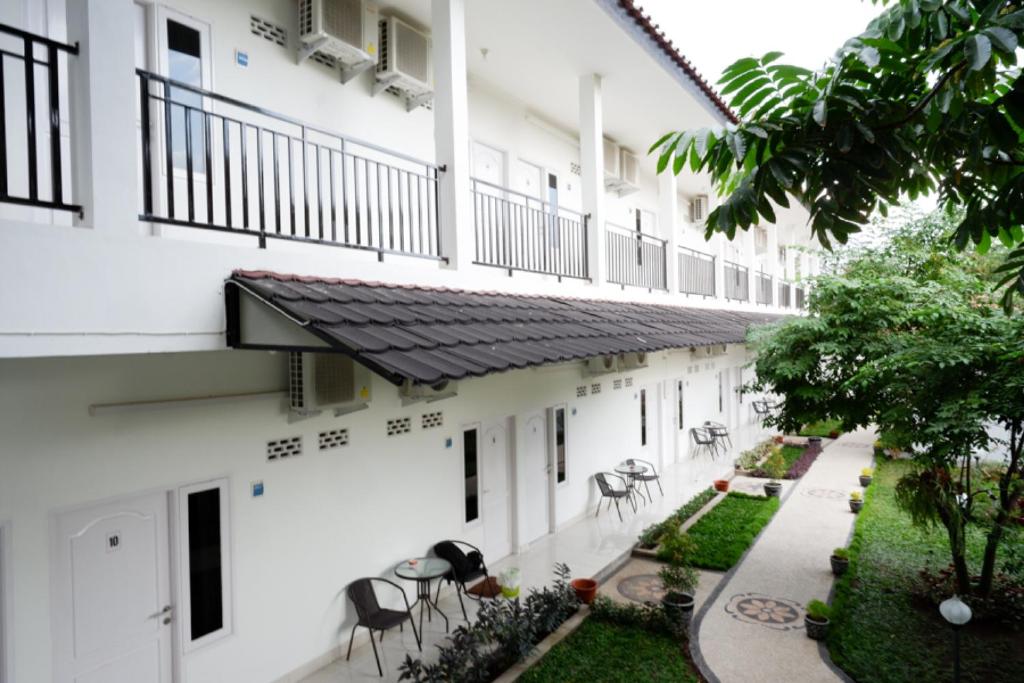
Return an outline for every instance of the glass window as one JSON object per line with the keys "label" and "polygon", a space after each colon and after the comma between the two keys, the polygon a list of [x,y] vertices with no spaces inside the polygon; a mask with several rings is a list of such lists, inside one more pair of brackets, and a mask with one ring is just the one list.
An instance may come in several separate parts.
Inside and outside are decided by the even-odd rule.
{"label": "glass window", "polygon": [[213,488],[188,494],[188,561],[191,640],[196,640],[224,627],[223,611],[222,554],[220,494],[220,488]]}
{"label": "glass window", "polygon": [[720,370],[717,375],[718,383],[718,409],[720,413],[724,410],[723,395],[723,374]]}
{"label": "glass window", "polygon": [[647,432],[646,409],[646,389],[640,389],[640,411],[641,433],[641,446],[645,446],[647,443]]}
{"label": "glass window", "polygon": [[677,380],[677,419],[678,421],[677,430],[684,430],[683,394],[683,387],[684,385],[683,380]]}
{"label": "glass window", "polygon": [[478,473],[478,442],[477,429],[464,430],[463,452],[464,456],[464,484],[465,522],[475,521],[479,516]]}
{"label": "glass window", "polygon": [[[205,172],[205,119],[202,113],[202,96],[186,89],[171,87],[170,99],[179,106],[172,106],[171,116],[172,156],[174,168],[187,169],[187,139],[191,138],[192,166],[195,172]],[[167,52],[168,78],[199,88],[203,86],[202,71],[201,34],[198,30],[170,19],[167,22]],[[186,116],[189,120],[186,129]]]}
{"label": "glass window", "polygon": [[556,470],[556,482],[559,483],[566,481],[566,439],[565,408],[556,408],[554,412],[555,434]]}

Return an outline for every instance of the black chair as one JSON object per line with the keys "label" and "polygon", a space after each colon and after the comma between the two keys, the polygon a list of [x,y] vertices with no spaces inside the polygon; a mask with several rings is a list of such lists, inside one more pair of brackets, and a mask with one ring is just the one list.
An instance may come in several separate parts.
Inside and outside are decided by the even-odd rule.
{"label": "black chair", "polygon": [[[599,488],[602,498],[609,498],[608,509],[614,501],[620,521],[623,521],[619,504],[620,499],[625,498],[629,501],[635,513],[636,511],[636,505],[630,494],[630,489],[624,478],[611,473],[597,473],[594,476]],[[612,486],[608,481],[607,477],[613,477],[622,483],[622,489],[620,490]],[[600,513],[600,500],[595,515],[595,517]]]}
{"label": "black chair", "polygon": [[[355,580],[346,589],[347,596],[356,609],[357,621],[351,632],[346,661],[350,659],[353,639],[357,626],[366,627],[370,632],[370,639],[380,676],[384,676],[373,632],[378,629],[382,642],[384,631],[398,626],[401,631],[406,620],[410,623],[420,651],[422,652],[422,644],[411,613],[411,608],[404,590],[398,584],[383,578],[370,577]],[[396,610],[380,607],[374,587],[374,581],[390,585],[401,593],[406,606],[406,610]]]}
{"label": "black chair", "polygon": [[702,450],[706,450],[713,460],[717,459],[718,451],[717,439],[709,430],[702,428],[690,428],[690,436],[696,450],[695,455]]}
{"label": "black chair", "polygon": [[732,448],[732,443],[728,428],[724,424],[705,420],[704,427],[721,445],[723,452],[726,452],[725,442],[728,441],[728,447]]}
{"label": "black chair", "polygon": [[751,404],[756,416],[762,422],[771,415],[771,410],[766,400],[755,400]]}
{"label": "black chair", "polygon": [[648,499],[654,502],[649,487],[649,482],[654,480],[657,484],[661,495],[664,496],[663,490],[660,484],[660,478],[653,463],[640,459],[626,459],[626,464],[631,466],[638,463],[647,467],[647,471],[641,474],[634,475],[633,479],[644,483]]}
{"label": "black chair", "polygon": [[[447,583],[455,583],[456,591],[464,617],[468,622],[468,617],[463,599],[463,595],[472,599],[478,600],[497,597],[497,584],[489,575],[482,553],[477,547],[467,542],[455,540],[445,540],[434,545],[433,549],[436,556],[449,562],[453,569],[443,577]],[[484,579],[474,587],[469,584],[480,579]],[[440,580],[438,586],[436,602],[439,597],[441,586]],[[469,552],[464,552],[460,546],[468,548]]]}

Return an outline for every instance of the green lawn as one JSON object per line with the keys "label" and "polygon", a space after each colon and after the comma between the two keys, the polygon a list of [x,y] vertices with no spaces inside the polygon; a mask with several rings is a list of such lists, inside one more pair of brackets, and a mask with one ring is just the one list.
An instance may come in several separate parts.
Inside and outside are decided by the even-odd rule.
{"label": "green lawn", "polygon": [[[942,569],[950,562],[944,528],[926,531],[912,526],[909,517],[895,505],[894,483],[911,465],[906,461],[880,461],[857,521],[850,569],[837,585],[833,621],[828,642],[833,660],[856,680],[895,683],[927,683],[952,681],[952,634],[933,606],[918,602],[906,591],[922,568]],[[962,632],[963,682],[1020,681],[1024,663],[1024,636],[996,624],[971,624]],[[976,571],[983,541],[980,531],[974,529],[968,540]]]}
{"label": "green lawn", "polygon": [[803,436],[808,437],[812,436],[828,438],[832,431],[836,431],[842,434],[841,423],[839,420],[823,420],[806,426],[799,432],[799,436]]}
{"label": "green lawn", "polygon": [[699,680],[683,653],[683,643],[667,635],[652,632],[638,627],[614,624],[591,617],[585,620],[579,629],[554,647],[534,666],[519,679],[525,683],[585,683],[659,681],[678,683],[695,683]]}
{"label": "green lawn", "polygon": [[[797,459],[799,459],[804,453],[806,448],[802,446],[783,445],[782,450],[782,455],[786,473]],[[768,478],[767,473],[763,471],[764,463],[754,469],[750,474],[755,477]]]}
{"label": "green lawn", "polygon": [[719,503],[693,525],[688,532],[698,546],[692,562],[696,567],[716,570],[727,570],[736,563],[777,510],[780,503],[779,499],[748,495],[732,491]]}

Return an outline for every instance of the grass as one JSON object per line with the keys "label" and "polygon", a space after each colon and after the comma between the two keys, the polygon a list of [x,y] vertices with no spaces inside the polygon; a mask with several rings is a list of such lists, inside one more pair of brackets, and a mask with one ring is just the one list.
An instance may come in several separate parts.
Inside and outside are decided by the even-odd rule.
{"label": "grass", "polygon": [[695,566],[715,570],[728,570],[737,562],[778,509],[780,503],[779,499],[748,495],[732,491],[718,504],[696,522],[689,530],[689,535],[696,541],[697,549],[692,561]]}
{"label": "grass", "polygon": [[[785,471],[788,472],[792,465],[802,456],[806,449],[805,447],[801,446],[784,445],[782,448],[782,455],[785,467]],[[763,464],[751,472],[751,476],[762,478],[769,477],[763,468]]]}
{"label": "grass", "polygon": [[807,425],[799,432],[799,436],[811,437],[811,436],[827,438],[834,431],[842,434],[841,423],[839,420],[824,420]]}
{"label": "grass", "polygon": [[[907,683],[945,682],[952,678],[952,633],[933,606],[916,601],[907,589],[922,568],[941,569],[949,563],[948,543],[944,528],[924,529],[912,526],[909,517],[894,503],[894,485],[911,464],[901,461],[880,461],[875,471],[873,484],[867,489],[866,504],[858,516],[851,548],[851,567],[837,584],[833,610],[833,622],[828,641],[832,659],[856,680]],[[1024,635],[994,624],[973,623],[961,633],[963,682],[1018,681],[1024,664]],[[968,539],[969,558],[976,570],[984,541],[979,529],[972,529]]]}
{"label": "grass", "polygon": [[619,625],[591,617],[585,620],[579,629],[554,647],[519,679],[525,683],[545,683],[582,682],[587,683],[653,681],[671,681],[677,683],[695,683],[699,680],[683,653],[683,643],[665,634],[655,633],[635,626]]}

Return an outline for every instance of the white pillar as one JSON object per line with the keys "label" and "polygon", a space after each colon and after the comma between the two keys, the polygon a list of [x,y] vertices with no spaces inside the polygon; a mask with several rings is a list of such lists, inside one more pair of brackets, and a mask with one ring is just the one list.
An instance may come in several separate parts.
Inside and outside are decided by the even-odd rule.
{"label": "white pillar", "polygon": [[659,220],[661,237],[666,239],[666,284],[669,292],[676,295],[679,291],[678,268],[679,254],[678,247],[681,240],[678,213],[677,178],[669,167],[659,175],[658,181],[659,195]]}
{"label": "white pillar", "polygon": [[79,55],[68,57],[71,155],[74,201],[83,205],[83,216],[76,224],[111,232],[138,234],[139,196],[138,190],[138,136],[136,118],[138,100],[134,56],[134,3],[130,0],[67,0],[67,39],[70,44],[79,43]]}
{"label": "white pillar", "polygon": [[582,185],[582,206],[584,214],[589,214],[588,225],[588,254],[589,274],[594,285],[600,285],[606,279],[605,246],[603,123],[601,92],[601,77],[595,74],[585,74],[579,78],[579,117]]}
{"label": "white pillar", "polygon": [[439,206],[442,255],[449,257],[449,267],[454,268],[470,263],[473,259],[474,246],[472,200],[470,188],[468,104],[465,32],[465,0],[432,0],[432,42],[435,83],[433,104],[436,163],[445,167],[439,183]]}

